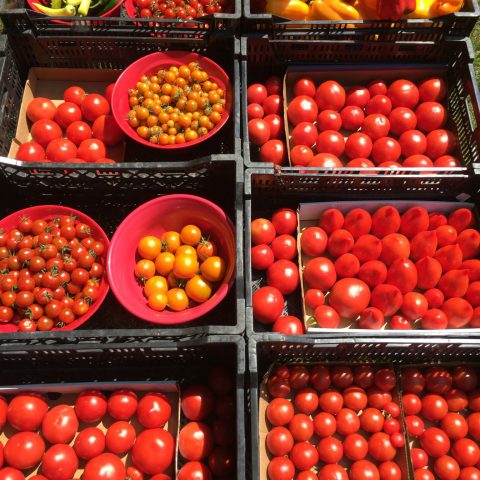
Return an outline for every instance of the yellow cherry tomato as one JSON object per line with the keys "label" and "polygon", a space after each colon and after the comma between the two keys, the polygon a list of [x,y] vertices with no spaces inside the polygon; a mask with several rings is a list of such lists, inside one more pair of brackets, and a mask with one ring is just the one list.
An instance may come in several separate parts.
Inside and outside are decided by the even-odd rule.
{"label": "yellow cherry tomato", "polygon": [[148,297],[148,303],[149,307],[156,311],[163,311],[166,307],[168,302],[168,298],[166,293],[162,292],[156,292],[154,293]]}
{"label": "yellow cherry tomato", "polygon": [[169,252],[162,252],[156,257],[155,262],[155,266],[157,273],[165,277],[170,273],[173,269],[175,258],[174,254]]}
{"label": "yellow cherry tomato", "polygon": [[223,259],[217,256],[212,256],[204,261],[200,266],[200,270],[204,278],[212,282],[216,282],[221,281],[225,274],[226,267],[225,263]]}
{"label": "yellow cherry tomato", "polygon": [[192,256],[196,258],[197,258],[197,254],[196,250],[192,246],[186,245],[181,245],[176,252],[175,256],[186,255]]}
{"label": "yellow cherry tomato", "polygon": [[199,260],[202,262],[214,255],[216,254],[217,250],[216,245],[211,241],[202,239],[198,245],[196,249]]}
{"label": "yellow cherry tomato", "polygon": [[155,264],[151,260],[143,259],[138,261],[135,267],[135,276],[142,281],[147,280],[155,275]]}
{"label": "yellow cherry tomato", "polygon": [[193,300],[198,303],[203,303],[211,297],[212,291],[212,284],[199,275],[196,275],[187,281],[185,288],[186,294]]}
{"label": "yellow cherry tomato", "polygon": [[188,307],[189,303],[188,297],[183,289],[179,288],[173,288],[168,291],[167,294],[168,307],[175,311],[180,311],[184,310]]}
{"label": "yellow cherry tomato", "polygon": [[137,249],[140,256],[146,259],[153,260],[161,253],[162,243],[160,239],[154,236],[145,236],[139,241]]}
{"label": "yellow cherry tomato", "polygon": [[149,278],[145,284],[144,289],[144,295],[148,298],[155,293],[161,292],[162,293],[166,293],[168,290],[168,284],[166,278],[162,276],[154,276]]}
{"label": "yellow cherry tomato", "polygon": [[175,257],[173,272],[176,277],[180,279],[185,279],[193,277],[197,273],[199,269],[199,264],[197,259],[191,255],[180,255]]}
{"label": "yellow cherry tomato", "polygon": [[180,245],[180,236],[178,232],[172,231],[164,232],[161,238],[162,242],[162,250],[167,251],[174,254]]}
{"label": "yellow cherry tomato", "polygon": [[193,225],[187,225],[182,228],[180,234],[180,238],[183,243],[187,245],[196,246],[200,242],[201,238],[201,230],[197,226]]}

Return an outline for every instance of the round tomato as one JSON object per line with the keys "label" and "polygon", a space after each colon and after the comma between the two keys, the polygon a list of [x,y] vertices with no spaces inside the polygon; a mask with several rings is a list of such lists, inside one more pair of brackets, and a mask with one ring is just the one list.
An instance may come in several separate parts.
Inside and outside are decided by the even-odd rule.
{"label": "round tomato", "polygon": [[290,432],[287,428],[280,426],[275,427],[268,432],[265,442],[267,449],[272,455],[276,456],[280,456],[288,454],[291,450],[294,444],[293,438]]}
{"label": "round tomato", "polygon": [[271,401],[267,407],[266,414],[268,420],[272,425],[277,426],[282,426],[288,424],[292,419],[294,415],[294,409],[292,403],[288,400],[280,398],[276,398]]}
{"label": "round tomato", "polygon": [[264,112],[263,108],[260,104],[256,103],[252,103],[247,106],[247,114],[248,120],[250,120],[256,118],[262,119],[264,116]]}
{"label": "round tomato", "polygon": [[291,134],[291,140],[294,145],[304,145],[312,148],[316,141],[318,136],[318,132],[316,127],[313,123],[307,122],[301,122],[296,125]]}
{"label": "round tomato", "polygon": [[322,438],[325,437],[329,437],[333,435],[336,431],[336,421],[335,417],[331,414],[326,412],[321,412],[314,416],[313,421],[314,430],[317,435]]}
{"label": "round tomato", "polygon": [[45,453],[42,459],[42,473],[50,480],[70,480],[74,475],[78,467],[78,459],[73,448],[67,445],[58,444],[50,447]]}
{"label": "round tomato", "polygon": [[48,411],[45,416],[42,423],[42,434],[45,439],[52,444],[63,443],[68,444],[73,438],[78,430],[79,424],[77,417],[73,408],[67,405],[57,405]]}
{"label": "round tomato", "polygon": [[345,105],[349,106],[350,105],[356,106],[363,109],[367,104],[370,99],[370,93],[368,89],[362,86],[352,86],[346,93]]}
{"label": "round tomato", "polygon": [[73,121],[68,127],[66,131],[67,138],[71,141],[78,146],[85,140],[92,138],[92,131],[90,127],[86,122],[80,121]]}
{"label": "round tomato", "polygon": [[461,469],[460,473],[459,480],[480,480],[480,471],[478,468],[472,467],[466,467]]}
{"label": "round tomato", "polygon": [[418,104],[419,98],[419,90],[415,84],[408,80],[396,80],[389,86],[387,92],[387,96],[391,99],[393,107],[401,107],[414,108]]}
{"label": "round tomato", "polygon": [[419,105],[416,110],[417,122],[417,128],[425,132],[430,132],[443,127],[447,121],[448,115],[444,107],[440,103],[434,102],[424,102]]}
{"label": "round tomato", "polygon": [[305,267],[303,272],[305,281],[307,282],[310,287],[322,290],[327,290],[335,284],[336,280],[336,273],[334,265],[327,257],[318,257],[310,260]]}
{"label": "round tomato", "polygon": [[127,420],[131,418],[135,413],[137,409],[138,403],[137,396],[133,391],[127,390],[119,390],[112,393],[109,398],[107,404],[107,411],[111,417],[117,420]]}
{"label": "round tomato", "polygon": [[431,131],[426,137],[427,143],[427,147],[426,154],[432,159],[436,159],[442,156],[449,155],[453,153],[456,147],[457,143],[456,137],[453,132],[447,130],[441,129]]}
{"label": "round tomato", "polygon": [[458,366],[453,369],[451,373],[454,385],[459,389],[465,392],[469,393],[477,388],[478,382],[478,376],[476,372],[473,368],[465,366]]}
{"label": "round tomato", "polygon": [[292,449],[289,455],[290,459],[298,470],[309,470],[316,465],[319,459],[319,455],[315,446],[308,442],[301,442],[295,444]]}
{"label": "round tomato", "polygon": [[43,147],[46,147],[52,140],[61,138],[62,134],[62,131],[59,125],[54,121],[46,119],[41,119],[34,123],[31,128],[31,134],[33,141],[39,144]]}
{"label": "round tomato", "polygon": [[309,440],[313,436],[314,432],[314,425],[311,419],[307,415],[299,413],[294,415],[289,424],[289,429],[293,437],[296,442],[301,442]]}
{"label": "round tomato", "polygon": [[171,406],[166,396],[161,393],[153,392],[147,394],[138,402],[137,415],[138,420],[143,427],[153,429],[158,428],[162,428],[168,421],[171,415]]}
{"label": "round tomato", "polygon": [[267,281],[268,285],[277,289],[285,296],[294,292],[298,286],[299,280],[299,275],[298,268],[295,263],[291,262],[292,261],[282,259],[275,262],[267,269]]}
{"label": "round tomato", "polygon": [[25,480],[25,478],[22,472],[17,469],[10,467],[0,468],[0,480]]}
{"label": "round tomato", "polygon": [[345,153],[350,159],[361,158],[368,158],[372,150],[373,145],[372,140],[369,136],[364,133],[356,132],[349,136],[346,141],[345,146]]}
{"label": "round tomato", "polygon": [[262,218],[256,218],[251,223],[251,238],[252,244],[256,245],[265,244],[270,244],[274,239],[276,235],[276,231],[273,223],[269,220]]}
{"label": "round tomato", "polygon": [[20,470],[24,470],[36,467],[40,461],[45,451],[45,445],[44,441],[37,433],[31,432],[20,432],[10,437],[4,447],[3,453],[6,463],[12,467]]}
{"label": "round tomato", "polygon": [[282,165],[286,162],[287,154],[284,142],[281,140],[272,139],[265,142],[261,147],[259,152],[260,162],[272,163],[276,165]]}
{"label": "round tomato", "polygon": [[368,305],[370,301],[370,289],[362,280],[345,278],[335,283],[335,284],[331,290],[329,300],[330,304],[338,313],[342,317],[349,319],[356,318]]}
{"label": "round tomato", "polygon": [[247,99],[248,103],[257,103],[262,104],[267,97],[268,96],[267,89],[264,85],[258,83],[250,85],[247,89]]}
{"label": "round tomato", "polygon": [[297,410],[302,413],[309,414],[313,413],[318,407],[319,400],[317,394],[315,390],[310,388],[305,388],[297,391],[296,396],[295,394],[294,404]]}
{"label": "round tomato", "polygon": [[136,434],[134,427],[126,421],[117,421],[108,427],[105,439],[107,449],[116,454],[124,454],[130,450],[135,442]]}
{"label": "round tomato", "polygon": [[109,114],[110,110],[110,106],[107,100],[102,95],[96,94],[87,94],[84,98],[81,104],[81,111],[85,119],[91,122],[93,122],[100,116]]}
{"label": "round tomato", "polygon": [[105,397],[101,392],[94,390],[88,390],[78,394],[75,404],[75,413],[80,420],[86,423],[94,423],[99,421],[105,414],[107,410],[107,403]]}
{"label": "round tomato", "polygon": [[362,124],[365,117],[362,109],[356,106],[348,106],[343,108],[340,114],[342,121],[342,128],[349,131],[356,131]]}
{"label": "round tomato", "polygon": [[[295,466],[293,462],[287,457],[282,456],[280,457],[274,457],[269,463],[267,469],[268,478],[271,480],[290,480],[294,477],[295,473]],[[180,473],[178,479],[180,480]],[[184,479],[187,480],[187,478]]]}
{"label": "round tomato", "polygon": [[184,389],[181,396],[181,406],[183,413],[187,419],[194,421],[202,421],[212,413],[214,404],[214,397],[212,391],[207,386],[201,385],[192,385]]}
{"label": "round tomato", "polygon": [[[274,255],[276,259],[280,259],[293,260],[297,254],[297,250],[296,241],[294,237],[290,235],[285,234],[277,236],[272,243],[272,250]],[[326,239],[325,242],[326,245]]]}
{"label": "round tomato", "polygon": [[285,134],[284,123],[282,118],[278,115],[274,114],[269,114],[271,115],[266,115],[263,119],[268,125],[270,129],[270,139],[283,140]]}
{"label": "round tomato", "polygon": [[273,323],[282,313],[284,305],[284,299],[282,293],[277,288],[271,287],[262,287],[255,292],[254,293],[252,299],[254,319],[262,323]]}
{"label": "round tomato", "polygon": [[79,106],[80,106],[86,94],[85,90],[82,88],[78,86],[74,86],[67,88],[64,92],[63,98],[65,102],[71,102]]}
{"label": "round tomato", "polygon": [[[337,414],[336,418],[337,432],[341,435],[345,436],[350,434],[355,433],[359,430],[360,426],[360,420],[356,413],[352,410],[348,408],[342,408]],[[330,463],[335,463],[334,461]]]}
{"label": "round tomato", "polygon": [[[145,430],[138,435],[132,450],[132,459],[134,464],[140,469],[146,473],[152,475],[163,472],[169,468],[173,460],[174,450],[174,440],[171,434],[167,431],[159,428]],[[193,444],[191,447],[194,448]]]}
{"label": "round tomato", "polygon": [[434,465],[434,470],[438,477],[442,480],[455,480],[459,478],[460,472],[460,467],[455,459],[447,455],[443,455],[435,460]]}
{"label": "round tomato", "polygon": [[420,437],[420,443],[422,448],[426,451],[428,455],[436,458],[447,454],[450,449],[450,441],[447,435],[444,431],[440,429],[435,427],[427,428]]}
{"label": "round tomato", "polygon": [[296,125],[302,122],[307,122],[312,123],[316,120],[318,113],[318,108],[316,104],[313,99],[304,95],[295,97],[290,103],[287,108],[287,113],[288,119],[292,125]]}
{"label": "round tomato", "polygon": [[125,466],[120,458],[110,453],[103,453],[98,456],[88,461],[86,465],[82,476],[82,480],[125,480],[126,470]]}
{"label": "round tomato", "polygon": [[337,464],[325,464],[320,470],[318,474],[318,480],[348,480],[348,475],[344,468]]}
{"label": "round tomato", "polygon": [[93,427],[87,427],[81,431],[75,439],[73,447],[77,455],[84,460],[88,460],[101,454],[105,448],[105,435],[99,428]]}
{"label": "round tomato", "polygon": [[335,81],[325,81],[319,85],[316,91],[315,96],[315,101],[317,105],[320,110],[329,110],[340,111],[343,106],[345,105],[346,95],[344,88],[340,84]]}
{"label": "round tomato", "polygon": [[366,115],[377,113],[382,114],[388,116],[392,109],[392,104],[390,99],[385,95],[380,94],[372,97],[368,102],[365,108]]}
{"label": "round tomato", "polygon": [[112,115],[102,115],[95,120],[92,126],[93,136],[97,139],[103,142],[104,146],[112,146],[117,144],[121,142],[123,138],[123,132],[118,125],[116,121]]}
{"label": "round tomato", "polygon": [[182,456],[188,460],[200,460],[209,456],[213,446],[213,438],[211,430],[206,424],[198,422],[188,422],[180,431],[178,439],[179,449]]}
{"label": "round tomato", "polygon": [[377,432],[370,437],[368,441],[368,453],[376,460],[380,462],[390,461],[394,459],[396,455],[396,448],[392,444],[390,440],[390,436],[386,433],[382,432]]}
{"label": "round tomato", "polygon": [[27,107],[27,117],[33,124],[39,120],[44,119],[53,120],[55,115],[56,108],[53,102],[49,99],[41,97],[37,97],[30,101]]}
{"label": "round tomato", "polygon": [[64,129],[65,129],[72,123],[76,121],[80,121],[82,118],[82,114],[79,106],[72,102],[64,102],[57,107],[54,118],[58,125]]}
{"label": "round tomato", "polygon": [[293,94],[296,96],[305,95],[309,96],[313,98],[315,96],[316,88],[314,83],[311,79],[306,77],[302,77],[297,80],[296,81],[293,86]]}
{"label": "round tomato", "polygon": [[283,110],[283,104],[282,97],[276,95],[270,95],[263,101],[262,106],[266,115],[276,114],[275,115],[280,114]]}
{"label": "round tomato", "polygon": [[371,96],[372,97],[376,95],[386,95],[387,91],[387,85],[384,80],[378,79],[371,81],[368,85],[368,89]]}
{"label": "round tomato", "polygon": [[51,141],[48,145],[46,149],[46,155],[47,159],[53,162],[67,162],[71,159],[76,158],[77,154],[77,148],[74,143],[69,140],[65,138],[58,138]]}
{"label": "round tomato", "polygon": [[274,321],[272,328],[272,332],[281,333],[285,335],[299,335],[304,334],[304,327],[302,321],[296,317],[292,316],[281,316]]}
{"label": "round tomato", "polygon": [[317,153],[328,153],[340,157],[343,153],[345,149],[345,141],[343,135],[336,131],[332,130],[326,130],[319,134],[316,140],[316,146],[315,146]]}
{"label": "round tomato", "polygon": [[408,131],[415,129],[417,122],[416,115],[411,109],[402,107],[398,107],[393,109],[390,113],[388,117],[391,127],[391,133],[399,136]]}
{"label": "round tomato", "polygon": [[106,157],[106,149],[104,143],[100,140],[93,138],[82,141],[78,148],[78,157],[88,162],[95,162],[101,159]]}
{"label": "round tomato", "polygon": [[362,132],[367,135],[374,141],[382,137],[386,137],[390,130],[390,122],[388,118],[384,115],[380,114],[372,114],[367,116],[362,124],[361,129]]}
{"label": "round tomato", "polygon": [[327,235],[323,229],[319,227],[309,227],[302,232],[301,238],[300,242],[302,250],[306,255],[313,257],[319,256],[325,251],[327,244],[328,239]]}
{"label": "round tomato", "polygon": [[478,464],[480,457],[480,449],[477,444],[477,443],[470,439],[466,438],[462,438],[455,441],[452,447],[452,455],[462,467],[470,467]]}
{"label": "round tomato", "polygon": [[18,150],[15,157],[18,160],[29,162],[40,162],[45,161],[45,151],[43,147],[39,144],[35,142],[26,142],[21,145]]}
{"label": "round tomato", "polygon": [[249,120],[248,125],[248,130],[249,140],[253,143],[260,146],[266,143],[270,139],[271,135],[269,124],[262,119],[257,118]]}
{"label": "round tomato", "polygon": [[327,464],[331,464],[338,463],[342,459],[343,455],[343,449],[342,442],[336,438],[330,436],[322,438],[318,443],[317,448],[320,461],[321,461]]}
{"label": "round tomato", "polygon": [[332,130],[339,131],[342,125],[342,120],[340,115],[337,111],[326,109],[328,110],[323,110],[318,114],[317,119],[317,127],[319,131]]}
{"label": "round tomato", "polygon": [[271,265],[272,265],[275,259],[272,249],[267,245],[257,245],[251,248],[251,264],[253,269],[260,270],[265,270]]}
{"label": "round tomato", "polygon": [[292,210],[287,208],[283,208],[276,211],[272,216],[271,222],[273,225],[277,235],[289,234],[292,235],[296,231],[297,225],[297,218],[296,213]]}
{"label": "round tomato", "polygon": [[400,135],[399,142],[401,148],[401,152],[404,157],[409,157],[413,155],[419,155],[424,154],[427,148],[427,142],[426,138],[424,134],[418,130],[407,130]]}
{"label": "round tomato", "polygon": [[343,445],[344,451],[344,455],[349,459],[355,462],[363,459],[367,456],[368,450],[368,443],[366,439],[360,434],[355,433],[347,436],[344,440]]}
{"label": "round tomato", "polygon": [[10,425],[14,428],[20,431],[34,431],[39,428],[48,410],[48,406],[44,398],[40,395],[32,393],[33,394],[22,394],[15,397],[9,403],[7,411],[7,418]]}
{"label": "round tomato", "polygon": [[441,102],[445,97],[447,93],[447,88],[445,83],[443,79],[432,77],[434,78],[428,78],[419,83],[418,87],[419,91],[419,97],[421,102]]}

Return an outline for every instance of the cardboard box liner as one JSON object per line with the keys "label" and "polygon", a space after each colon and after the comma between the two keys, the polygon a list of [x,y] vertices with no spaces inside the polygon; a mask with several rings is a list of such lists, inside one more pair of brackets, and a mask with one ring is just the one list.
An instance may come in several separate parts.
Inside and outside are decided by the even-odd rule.
{"label": "cardboard box liner", "polygon": [[[152,392],[160,392],[165,394],[169,401],[172,409],[172,414],[164,429],[169,431],[175,439],[175,447],[174,458],[171,466],[165,473],[169,474],[172,478],[176,478],[177,470],[177,445],[180,409],[179,403],[180,393],[178,385],[172,382],[108,382],[106,383],[78,383],[58,385],[52,384],[24,386],[14,386],[0,387],[0,394],[10,399],[19,394],[29,392],[36,392],[42,394],[47,400],[49,409],[55,406],[65,404],[73,407],[78,393],[89,389],[101,391],[108,397],[108,393],[124,389],[135,391],[139,400],[146,394]],[[107,414],[98,424],[79,422],[79,432],[89,427],[96,427],[105,432],[116,420]],[[18,432],[8,424],[0,432],[0,442],[4,445],[11,436]],[[37,474],[41,474],[41,466],[37,468],[23,472],[27,480]],[[144,430],[134,415],[129,422],[135,427],[137,435]],[[87,462],[79,458],[79,467],[74,476],[76,478],[80,478]],[[127,467],[131,465],[131,451],[120,458]],[[46,450],[51,446],[44,438],[46,445]],[[78,432],[70,443],[72,447]]]}
{"label": "cardboard box liner", "polygon": [[[304,282],[303,275],[303,268],[311,258],[303,253],[300,246],[301,242],[301,234],[307,227],[317,226],[321,213],[330,208],[336,208],[345,214],[355,208],[362,208],[373,214],[381,206],[390,205],[396,207],[401,214],[410,208],[416,206],[422,206],[429,212],[436,212],[446,214],[460,208],[467,208],[474,211],[474,215],[476,219],[476,223],[473,228],[478,229],[479,216],[474,204],[461,202],[411,201],[344,201],[339,202],[331,202],[303,203],[299,205],[297,212],[298,223],[297,242],[300,277],[304,326],[309,333],[329,333],[338,332],[339,329],[358,329],[356,320],[349,320],[341,318],[340,326],[336,329],[320,328],[317,323],[313,315],[315,311],[305,303],[305,293],[308,289],[308,285]],[[418,322],[412,324],[412,329],[420,329]],[[321,255],[333,260],[326,251]],[[387,317],[383,329],[387,329],[389,317]],[[326,305],[328,302],[328,291],[326,294]],[[456,329],[450,329],[454,333]]]}
{"label": "cardboard box liner", "polygon": [[[23,94],[15,137],[12,141],[8,155],[9,158],[15,158],[20,145],[31,140],[30,129],[32,123],[28,119],[26,113],[29,102],[36,97],[44,97],[50,99],[57,106],[64,102],[63,95],[65,90],[72,86],[81,86],[87,93],[97,93],[103,95],[106,86],[116,81],[122,71],[115,70],[79,69],[57,68],[43,68],[35,67],[30,69]],[[107,157],[119,162],[124,161],[125,151],[125,142],[121,142],[113,147],[107,147]]]}
{"label": "cardboard box liner", "polygon": [[[292,66],[287,69],[284,77],[283,88],[284,110],[284,122],[288,156],[290,164],[290,151],[293,146],[290,136],[294,126],[289,123],[287,113],[288,106],[294,97],[293,86],[298,79],[306,76],[312,79],[316,87],[325,81],[332,80],[337,81],[346,91],[353,86],[365,86],[372,81],[378,79],[384,80],[389,84],[398,79],[407,79],[415,83],[431,76],[441,77],[448,85],[446,77],[446,67],[440,66],[406,68],[402,66],[388,65],[388,69],[384,66],[371,66],[337,66],[333,67],[329,66],[322,67],[318,66]],[[449,114],[447,123],[444,128],[452,131],[458,137],[456,125]],[[458,146],[452,154],[463,165],[462,155]],[[346,139],[355,132],[341,129],[340,132]],[[344,154],[339,158],[345,166],[351,159]],[[443,104],[448,112],[445,98]],[[314,154],[316,154],[316,148],[312,147]]]}
{"label": "cardboard box liner", "polygon": [[[269,462],[273,457],[268,451],[266,447],[266,437],[272,426],[268,421],[266,415],[266,411],[270,398],[267,387],[268,378],[275,367],[279,366],[279,364],[272,364],[262,380],[259,390],[259,465],[260,471],[258,480],[268,480],[267,469]],[[393,461],[400,467],[402,474],[402,480],[408,480],[410,469],[408,458],[407,445],[397,449],[397,455]],[[301,365],[307,367],[312,367],[315,365],[322,365],[328,368],[335,366],[344,365],[341,363],[304,362],[306,363],[301,363],[283,364],[289,366],[296,366]],[[392,400],[399,404],[401,409],[400,417],[398,419],[401,425],[403,425],[403,412],[401,406],[399,388],[399,382],[397,378],[397,385],[392,392]],[[338,464],[347,469],[348,469],[352,462],[344,456]],[[320,439],[315,433],[309,442],[316,446]],[[320,461],[313,469],[317,474],[324,464]],[[368,440],[370,434],[360,429],[357,433],[361,434]],[[392,368],[390,365],[383,365],[379,364],[374,366],[375,371],[383,367]],[[367,455],[366,459],[378,466],[379,462]],[[341,441],[344,437],[335,433],[334,437]],[[352,368],[357,365],[365,365],[365,363],[347,365]],[[293,401],[295,396],[291,395],[285,398]],[[342,390],[333,387],[332,389],[341,392]],[[314,414],[321,412],[319,408]],[[308,415],[311,419],[315,415]],[[295,408],[295,414],[299,412]]]}

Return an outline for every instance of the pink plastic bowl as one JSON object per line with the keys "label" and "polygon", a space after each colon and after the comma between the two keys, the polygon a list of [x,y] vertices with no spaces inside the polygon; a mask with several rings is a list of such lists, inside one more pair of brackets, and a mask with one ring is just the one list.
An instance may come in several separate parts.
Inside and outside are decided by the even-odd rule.
{"label": "pink plastic bowl", "polygon": [[[179,194],[160,197],[143,204],[127,216],[116,231],[112,239],[107,261],[107,272],[111,288],[118,300],[130,313],[144,320],[158,324],[170,325],[188,322],[206,314],[223,300],[233,283],[235,270],[236,248],[233,225],[222,209],[209,201],[196,196]],[[186,224],[195,224],[204,232],[208,233],[217,246],[219,256],[225,260],[227,265],[224,279],[210,299],[203,303],[179,312],[168,311],[158,312],[150,308],[139,284],[134,275],[135,264],[139,259],[137,252],[138,241],[144,236],[153,235],[160,237],[166,231],[173,230],[180,231]]]}
{"label": "pink plastic bowl", "polygon": [[[220,66],[208,58],[195,53],[183,51],[170,51],[166,52],[157,52],[141,58],[127,67],[117,80],[113,91],[111,104],[113,116],[125,134],[135,141],[150,147],[165,150],[183,149],[197,145],[211,137],[221,129],[228,119],[231,108],[231,89],[228,76]],[[130,111],[128,91],[134,88],[142,75],[149,75],[161,69],[196,61],[224,91],[226,96],[226,105],[220,121],[209,133],[192,141],[180,144],[164,146],[152,143],[138,136],[136,132],[128,123],[128,112]]]}
{"label": "pink plastic bowl", "polygon": [[[27,216],[33,220],[42,219],[49,220],[61,215],[74,215],[81,222],[86,224],[91,228],[92,236],[104,243],[106,249],[108,249],[110,243],[108,238],[103,230],[93,219],[81,212],[69,207],[52,205],[38,205],[40,206],[31,207],[18,211],[0,220],[0,228],[8,231],[15,227],[20,217]],[[92,304],[88,312],[84,315],[77,318],[76,320],[62,328],[53,328],[52,331],[67,330],[74,330],[86,322],[100,307],[108,293],[109,287],[106,276],[104,273],[100,286],[99,295],[97,300]],[[9,323],[7,324],[0,324],[0,332],[18,332],[18,327]],[[105,265],[105,260],[106,256],[104,253],[101,263]]]}

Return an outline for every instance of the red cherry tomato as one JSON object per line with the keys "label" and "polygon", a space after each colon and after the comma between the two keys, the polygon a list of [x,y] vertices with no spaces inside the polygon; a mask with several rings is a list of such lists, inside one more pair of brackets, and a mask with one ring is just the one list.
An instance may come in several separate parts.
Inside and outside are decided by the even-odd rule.
{"label": "red cherry tomato", "polygon": [[[349,460],[356,462],[363,459],[367,456],[368,450],[368,443],[366,439],[361,435],[357,433],[349,435],[345,437],[343,442],[344,454]],[[352,478],[352,472],[353,464],[350,470],[350,478]]]}

